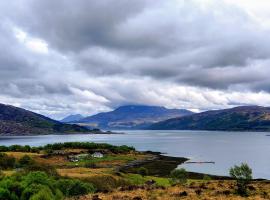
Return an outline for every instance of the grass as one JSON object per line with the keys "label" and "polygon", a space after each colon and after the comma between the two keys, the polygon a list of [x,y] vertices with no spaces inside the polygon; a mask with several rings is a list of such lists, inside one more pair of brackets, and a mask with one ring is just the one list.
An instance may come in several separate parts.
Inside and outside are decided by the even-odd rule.
{"label": "grass", "polygon": [[70,162],[69,161],[68,166],[83,166],[87,164],[98,164],[110,166],[125,164],[126,163],[137,159],[138,156],[133,154],[123,155],[125,154],[117,154],[115,155],[105,155],[104,157],[100,158],[95,158],[88,156],[84,158],[83,158],[77,162]]}
{"label": "grass", "polygon": [[[180,199],[191,200],[200,200],[204,199],[211,200],[266,200],[270,199],[270,183],[254,182],[250,185],[255,189],[250,190],[250,193],[248,197],[242,197],[236,194],[235,193],[235,182],[229,180],[227,181],[211,181],[206,182],[202,182],[196,181],[191,185],[185,185],[169,186],[164,189],[158,188],[152,188],[128,190],[123,191],[121,190],[116,190],[108,194],[104,193],[99,193],[98,195],[100,199],[105,200],[115,200],[113,199],[122,200],[144,199],[151,200],[176,200]],[[80,198],[80,200],[91,200],[93,195],[88,195]]]}
{"label": "grass", "polygon": [[6,176],[10,176],[16,173],[16,171],[14,170],[3,170],[2,173]]}
{"label": "grass", "polygon": [[112,173],[110,169],[106,168],[102,168],[94,169],[78,167],[76,168],[65,168],[57,169],[57,171],[61,176],[65,176],[73,178],[86,178],[98,175],[109,174],[111,174]]}
{"label": "grass", "polygon": [[138,174],[123,174],[121,175],[131,183],[129,184],[138,185],[143,185],[146,181],[153,180],[155,181],[155,185],[160,186],[168,187],[171,186],[170,181],[168,178],[164,178],[152,176],[144,176],[144,177]]}
{"label": "grass", "polygon": [[27,155],[33,158],[40,156],[42,154],[35,153],[21,152],[3,152],[10,156],[12,156],[16,158],[17,159],[19,159],[26,155]]}

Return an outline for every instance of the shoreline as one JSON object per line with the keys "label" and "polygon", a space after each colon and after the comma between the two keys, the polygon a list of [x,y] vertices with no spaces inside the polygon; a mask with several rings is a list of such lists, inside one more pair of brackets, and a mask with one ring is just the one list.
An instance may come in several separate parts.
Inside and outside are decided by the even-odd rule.
{"label": "shoreline", "polygon": [[[183,157],[177,157],[167,156],[160,152],[146,151],[141,151],[141,153],[145,153],[150,155],[151,157],[147,159],[138,161],[133,161],[123,166],[118,169],[120,172],[129,173],[136,173],[139,168],[142,167],[146,168],[148,171],[148,175],[151,175],[161,177],[167,177],[169,176],[171,171],[175,169],[180,165],[184,163],[190,159]],[[204,173],[187,171],[187,175],[189,179],[203,179],[206,175],[210,177],[213,180],[233,180],[230,176],[215,175]],[[265,179],[253,179],[256,180],[267,180]]]}
{"label": "shoreline", "polygon": [[3,137],[14,137],[12,136],[16,137],[33,136],[40,136],[57,135],[121,135],[125,134],[124,132],[120,132],[104,131],[91,131],[89,132],[80,132],[64,133],[56,133],[40,134],[0,134],[0,138]]}

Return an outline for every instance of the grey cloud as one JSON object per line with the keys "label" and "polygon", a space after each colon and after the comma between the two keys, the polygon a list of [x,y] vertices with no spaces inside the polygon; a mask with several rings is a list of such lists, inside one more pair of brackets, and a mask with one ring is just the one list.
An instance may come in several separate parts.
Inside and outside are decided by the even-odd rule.
{"label": "grey cloud", "polygon": [[[58,117],[68,114],[70,110],[87,113],[92,113],[129,103],[164,105],[176,107],[181,105],[189,108],[204,109],[239,103],[254,103],[251,97],[244,101],[241,95],[233,96],[232,92],[247,91],[251,92],[248,97],[254,95],[268,97],[269,87],[269,57],[270,53],[269,40],[269,29],[264,28],[245,11],[239,7],[229,5],[221,1],[211,1],[209,5],[197,0],[185,1],[143,1],[109,0],[101,1],[75,0],[48,0],[44,1],[26,0],[19,0],[15,2],[0,2],[0,46],[0,100],[12,103],[18,102],[24,107],[52,116]],[[35,37],[44,40],[48,45],[48,54],[40,54],[33,52],[17,40],[12,30],[15,27],[24,31],[31,37]],[[217,91],[224,93],[223,98],[219,98]],[[266,99],[264,105],[270,104]],[[261,100],[258,96],[257,103]]]}

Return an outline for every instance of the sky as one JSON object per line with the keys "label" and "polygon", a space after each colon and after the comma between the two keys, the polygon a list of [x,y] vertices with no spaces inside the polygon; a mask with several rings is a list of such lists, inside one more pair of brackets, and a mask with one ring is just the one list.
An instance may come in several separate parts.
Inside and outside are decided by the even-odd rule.
{"label": "sky", "polygon": [[0,1],[0,102],[24,108],[59,120],[66,115],[79,113],[84,115],[88,115],[111,110],[119,106],[132,104],[164,106],[168,108],[183,108],[198,112],[207,110],[233,107],[243,105],[253,105],[270,106],[270,0],[264,0],[150,0],[104,0],[100,1],[78,0],[16,0],[12,1]]}

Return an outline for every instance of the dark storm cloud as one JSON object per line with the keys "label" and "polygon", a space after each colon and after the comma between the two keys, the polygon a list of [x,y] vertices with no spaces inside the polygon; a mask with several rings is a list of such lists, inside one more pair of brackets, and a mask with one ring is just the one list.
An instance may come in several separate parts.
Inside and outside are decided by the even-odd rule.
{"label": "dark storm cloud", "polygon": [[[270,48],[266,44],[270,42],[266,36],[269,32],[261,29],[247,13],[236,7],[223,3],[211,5],[206,11],[198,1],[179,1],[179,5],[174,1],[165,3],[160,1],[116,1],[88,1],[84,0],[78,1],[49,1],[26,1],[28,6],[21,6],[17,15],[13,16],[15,20],[24,30],[44,39],[53,47],[64,53],[67,52],[71,59],[75,62],[78,69],[82,69],[91,74],[105,75],[116,74],[146,75],[157,79],[161,78],[175,80],[181,83],[216,88],[227,88],[235,84],[244,84],[250,80],[250,82],[257,81],[261,76],[251,78],[233,75],[234,70],[245,67],[249,59],[268,59]],[[214,74],[215,71],[208,68],[225,67],[231,71],[223,74]],[[190,69],[193,65],[194,74]]]}
{"label": "dark storm cloud", "polygon": [[124,0],[114,1],[113,0],[97,1],[80,0],[75,2],[71,0],[63,0],[55,1],[51,0],[45,1],[38,1],[30,0],[25,2],[27,2],[29,6],[21,6],[18,15],[13,16],[20,24],[26,30],[47,40],[53,46],[62,50],[73,51],[77,51],[88,47],[97,45],[114,46],[123,46],[127,45],[116,40],[115,29],[117,25],[132,17],[143,10],[148,3],[141,0],[135,1],[128,1]]}

